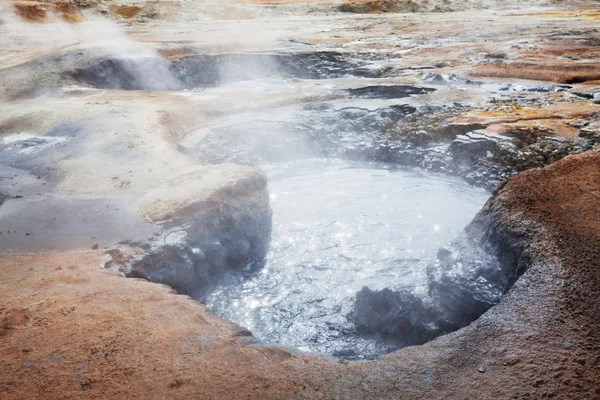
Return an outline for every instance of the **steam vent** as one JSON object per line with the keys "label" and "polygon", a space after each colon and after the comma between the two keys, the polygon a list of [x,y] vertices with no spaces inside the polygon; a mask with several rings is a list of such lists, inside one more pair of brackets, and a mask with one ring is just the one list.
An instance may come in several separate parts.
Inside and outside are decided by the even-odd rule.
{"label": "steam vent", "polygon": [[600,0],[496,0],[1,0],[0,5],[0,400],[34,399],[359,400],[600,399]]}

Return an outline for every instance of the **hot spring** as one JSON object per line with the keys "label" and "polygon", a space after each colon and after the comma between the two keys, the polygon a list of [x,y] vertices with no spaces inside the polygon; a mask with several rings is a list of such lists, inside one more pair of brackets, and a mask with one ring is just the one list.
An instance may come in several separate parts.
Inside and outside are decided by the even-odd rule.
{"label": "hot spring", "polygon": [[[466,240],[455,252],[438,250],[451,246],[489,197],[488,191],[468,185],[462,164],[450,142],[429,144],[425,135],[408,135],[406,140],[387,140],[397,135],[405,120],[426,110],[415,97],[435,92],[437,88],[395,84],[373,85],[372,79],[381,73],[368,69],[368,63],[334,52],[286,54],[238,54],[191,56],[172,62],[159,58],[102,59],[70,73],[75,80],[102,89],[166,90],[180,91],[177,96],[196,99],[227,97],[231,115],[216,113],[213,121],[188,134],[178,143],[180,150],[204,164],[235,163],[263,168],[267,172],[273,220],[270,248],[266,258],[246,264],[247,260],[219,263],[219,255],[205,257],[213,247],[202,240],[181,245],[172,264],[184,260],[181,271],[203,271],[193,279],[184,278],[184,272],[140,276],[171,285],[205,303],[213,313],[247,328],[260,341],[348,359],[369,359],[407,345],[418,344],[466,325],[500,299],[504,282],[493,274],[497,263]],[[292,90],[297,103],[256,109],[252,105],[256,98],[277,97]],[[471,177],[470,181],[488,187],[498,182],[488,169],[473,167],[481,176]],[[153,79],[138,79],[148,71],[173,78],[163,87],[152,86]],[[223,243],[234,243],[244,232],[226,232],[216,239],[219,250]],[[432,296],[431,266],[443,263],[436,285],[437,295]],[[489,275],[482,275],[479,266],[489,264]],[[445,292],[456,302],[444,301]],[[442,261],[438,255],[453,254]],[[187,247],[198,250],[189,256]],[[448,172],[443,175],[423,170]],[[219,267],[211,270],[213,260]],[[297,95],[306,91],[308,98]],[[474,307],[467,299],[475,299]]]}
{"label": "hot spring", "polygon": [[250,330],[256,338],[265,343],[294,347],[302,350],[352,359],[369,358],[394,350],[395,346],[375,335],[361,335],[348,316],[352,311],[356,293],[366,286],[373,290],[407,290],[419,298],[427,295],[426,267],[435,261],[438,250],[455,239],[487,200],[489,193],[483,189],[473,187],[458,178],[403,168],[391,164],[312,159],[285,163],[278,163],[265,168],[269,177],[269,188],[274,220],[271,247],[264,264],[259,267],[249,266],[240,274],[231,277],[203,300],[213,312]]}

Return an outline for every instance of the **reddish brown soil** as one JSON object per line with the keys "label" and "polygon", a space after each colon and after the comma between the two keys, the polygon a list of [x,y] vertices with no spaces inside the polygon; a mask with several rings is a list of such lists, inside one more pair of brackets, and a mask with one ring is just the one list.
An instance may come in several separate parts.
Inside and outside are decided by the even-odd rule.
{"label": "reddish brown soil", "polygon": [[600,152],[566,158],[546,168],[519,174],[498,189],[483,211],[496,221],[493,228],[524,248],[522,262],[530,268],[496,307],[466,328],[422,346],[406,348],[374,362],[345,364],[310,356],[295,356],[280,348],[257,345],[242,330],[209,314],[202,305],[161,285],[122,277],[99,270],[100,252],[8,257],[0,258],[0,399],[192,399],[542,399],[600,399],[600,188]]}
{"label": "reddish brown soil", "polygon": [[77,22],[82,20],[82,15],[77,5],[67,1],[63,2],[55,2],[51,3],[35,1],[14,2],[15,10],[20,17],[30,22],[46,22],[50,14],[57,14],[64,20],[68,22]]}
{"label": "reddish brown soil", "polygon": [[14,5],[19,16],[29,21],[39,21],[44,20],[47,16],[47,9],[46,5],[39,3],[18,3]]}
{"label": "reddish brown soil", "polygon": [[569,84],[578,83],[600,79],[600,66],[596,63],[563,63],[565,64],[554,63],[547,61],[543,61],[530,63],[522,62],[509,63],[499,62],[484,64],[473,69],[470,74],[475,77],[492,77],[550,81]]}

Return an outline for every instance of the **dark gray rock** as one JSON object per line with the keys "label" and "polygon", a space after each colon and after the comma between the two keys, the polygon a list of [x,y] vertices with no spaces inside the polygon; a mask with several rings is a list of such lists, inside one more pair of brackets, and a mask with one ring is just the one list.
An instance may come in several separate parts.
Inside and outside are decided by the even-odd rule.
{"label": "dark gray rock", "polygon": [[182,83],[170,70],[171,64],[169,61],[160,57],[123,57],[119,58],[106,58],[97,60],[82,68],[79,68],[65,74],[76,80],[97,88],[108,89],[131,90],[177,90],[183,88]]}
{"label": "dark gray rock", "polygon": [[456,327],[446,325],[440,326],[440,321],[435,309],[418,297],[408,291],[394,291],[386,288],[380,291],[373,291],[365,286],[356,296],[354,311],[347,317],[357,326],[358,330],[364,334],[382,336],[385,340],[394,342],[396,346],[401,347],[427,342],[443,332],[451,330]]}
{"label": "dark gray rock", "polygon": [[523,248],[523,242],[512,237],[503,227],[498,218],[499,213],[489,201],[465,231],[449,248],[440,249],[437,262],[428,267],[428,296],[420,298],[409,292],[386,289],[379,291],[373,291],[366,287],[357,293],[353,312],[347,317],[355,323],[359,332],[370,334],[376,333],[395,340],[396,345],[400,347],[415,344],[421,344],[435,337],[468,325],[497,303],[530,264],[530,260]]}
{"label": "dark gray rock", "polygon": [[413,95],[427,94],[435,91],[437,89],[407,85],[378,85],[376,86],[369,86],[358,88],[345,90],[351,98],[372,99],[387,99],[404,98]]}
{"label": "dark gray rock", "polygon": [[245,268],[257,268],[262,264],[270,243],[271,229],[271,210],[267,209],[242,220],[227,217],[227,211],[223,210],[224,216],[215,216],[204,221],[191,222],[187,227],[173,227],[162,231],[144,241],[132,242],[124,242],[107,251],[108,256],[104,268],[120,271],[128,276],[141,278],[169,285],[178,291],[199,299],[228,273],[238,271]]}
{"label": "dark gray rock", "polygon": [[480,159],[488,157],[496,153],[500,150],[502,142],[506,142],[510,143],[511,138],[498,135],[490,135],[481,131],[474,131],[459,135],[458,135],[451,145],[449,149],[454,158],[455,162],[462,163],[469,163],[471,164]]}

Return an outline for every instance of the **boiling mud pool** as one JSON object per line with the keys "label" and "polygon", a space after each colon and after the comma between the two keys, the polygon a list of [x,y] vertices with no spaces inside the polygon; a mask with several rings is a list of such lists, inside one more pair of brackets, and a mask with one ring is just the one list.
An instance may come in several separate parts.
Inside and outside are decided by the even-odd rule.
{"label": "boiling mud pool", "polygon": [[247,328],[262,342],[295,347],[303,350],[354,358],[372,357],[391,350],[375,338],[360,337],[346,316],[352,309],[355,294],[365,285],[373,289],[409,289],[415,293],[425,295],[427,290],[426,266],[434,261],[439,248],[450,243],[470,221],[490,196],[485,190],[472,187],[457,178],[397,168],[389,165],[315,160],[267,166],[273,218],[273,231],[271,247],[265,267],[233,277],[205,300],[214,313]]}

